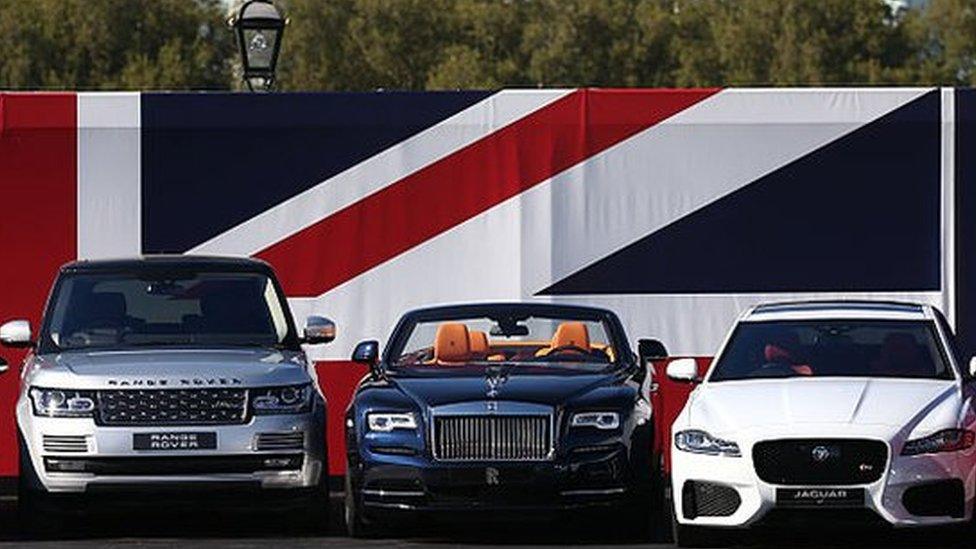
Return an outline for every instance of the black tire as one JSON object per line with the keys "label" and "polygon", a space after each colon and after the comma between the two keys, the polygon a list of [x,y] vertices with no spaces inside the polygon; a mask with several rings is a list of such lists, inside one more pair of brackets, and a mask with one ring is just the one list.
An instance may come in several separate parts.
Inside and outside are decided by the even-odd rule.
{"label": "black tire", "polygon": [[302,531],[314,534],[324,534],[330,531],[330,496],[328,473],[324,470],[318,484],[309,495],[308,499],[298,517],[298,525]]}
{"label": "black tire", "polygon": [[347,471],[345,476],[344,493],[344,515],[347,533],[351,538],[358,539],[366,539],[376,536],[376,530],[373,525],[368,522],[364,516],[362,508],[355,494],[352,482],[351,474],[347,465]]}
{"label": "black tire", "polygon": [[675,511],[672,511],[672,534],[673,542],[677,547],[690,548],[698,548],[725,547],[729,543],[725,531],[721,529],[687,525],[680,524],[674,515]]}

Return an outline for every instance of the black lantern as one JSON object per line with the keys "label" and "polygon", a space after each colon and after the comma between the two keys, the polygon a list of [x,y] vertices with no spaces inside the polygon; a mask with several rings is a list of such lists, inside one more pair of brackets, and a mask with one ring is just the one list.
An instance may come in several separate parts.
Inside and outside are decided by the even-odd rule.
{"label": "black lantern", "polygon": [[282,37],[286,21],[270,0],[246,0],[237,13],[228,21],[236,32],[243,64],[243,78],[250,90],[270,90],[274,83],[276,66]]}

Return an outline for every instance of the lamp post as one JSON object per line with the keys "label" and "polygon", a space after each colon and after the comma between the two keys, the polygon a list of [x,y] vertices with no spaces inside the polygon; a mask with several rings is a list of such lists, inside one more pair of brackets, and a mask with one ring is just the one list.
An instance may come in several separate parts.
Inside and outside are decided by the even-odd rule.
{"label": "lamp post", "polygon": [[243,3],[238,11],[227,21],[236,33],[243,66],[243,78],[249,90],[269,91],[273,87],[275,80],[275,73],[283,32],[287,21],[270,0],[248,0]]}

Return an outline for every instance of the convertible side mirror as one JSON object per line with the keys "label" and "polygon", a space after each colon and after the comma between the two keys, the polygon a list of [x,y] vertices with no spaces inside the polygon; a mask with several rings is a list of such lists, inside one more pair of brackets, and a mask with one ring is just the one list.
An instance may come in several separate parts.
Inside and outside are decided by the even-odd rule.
{"label": "convertible side mirror", "polygon": [[649,360],[666,358],[669,355],[665,345],[660,340],[648,338],[647,339],[638,339],[638,353],[642,362]]}
{"label": "convertible side mirror", "polygon": [[331,342],[336,338],[336,326],[334,322],[327,318],[319,316],[310,316],[306,319],[306,323],[304,328],[302,342],[306,344],[323,344]]}
{"label": "convertible side mirror", "polygon": [[13,320],[5,323],[0,327],[0,344],[7,347],[17,348],[33,347],[32,332],[29,321],[25,320]]}
{"label": "convertible side mirror", "polygon": [[353,362],[368,366],[373,374],[377,376],[380,372],[379,365],[379,342],[375,340],[368,340],[359,343],[355,348],[352,357]]}
{"label": "convertible side mirror", "polygon": [[675,381],[690,383],[694,382],[698,380],[698,367],[695,358],[681,358],[670,362],[667,366],[666,372],[668,377]]}

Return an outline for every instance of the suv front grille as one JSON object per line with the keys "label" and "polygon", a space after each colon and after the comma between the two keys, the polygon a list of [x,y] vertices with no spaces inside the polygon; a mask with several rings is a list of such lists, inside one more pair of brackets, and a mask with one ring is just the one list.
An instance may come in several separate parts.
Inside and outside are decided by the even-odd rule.
{"label": "suv front grille", "polygon": [[241,424],[246,421],[248,401],[246,389],[202,388],[198,389],[118,390],[97,391],[98,413],[97,417],[101,425],[116,426],[149,425],[206,425]]}
{"label": "suv front grille", "polygon": [[551,415],[525,415],[473,416],[443,416],[434,418],[433,443],[435,459],[446,461],[540,461],[550,459],[552,446]]}
{"label": "suv front grille", "polygon": [[757,474],[764,482],[780,485],[851,485],[872,483],[881,478],[886,469],[888,454],[887,444],[879,441],[852,439],[797,439],[758,442],[753,449],[753,459]]}

